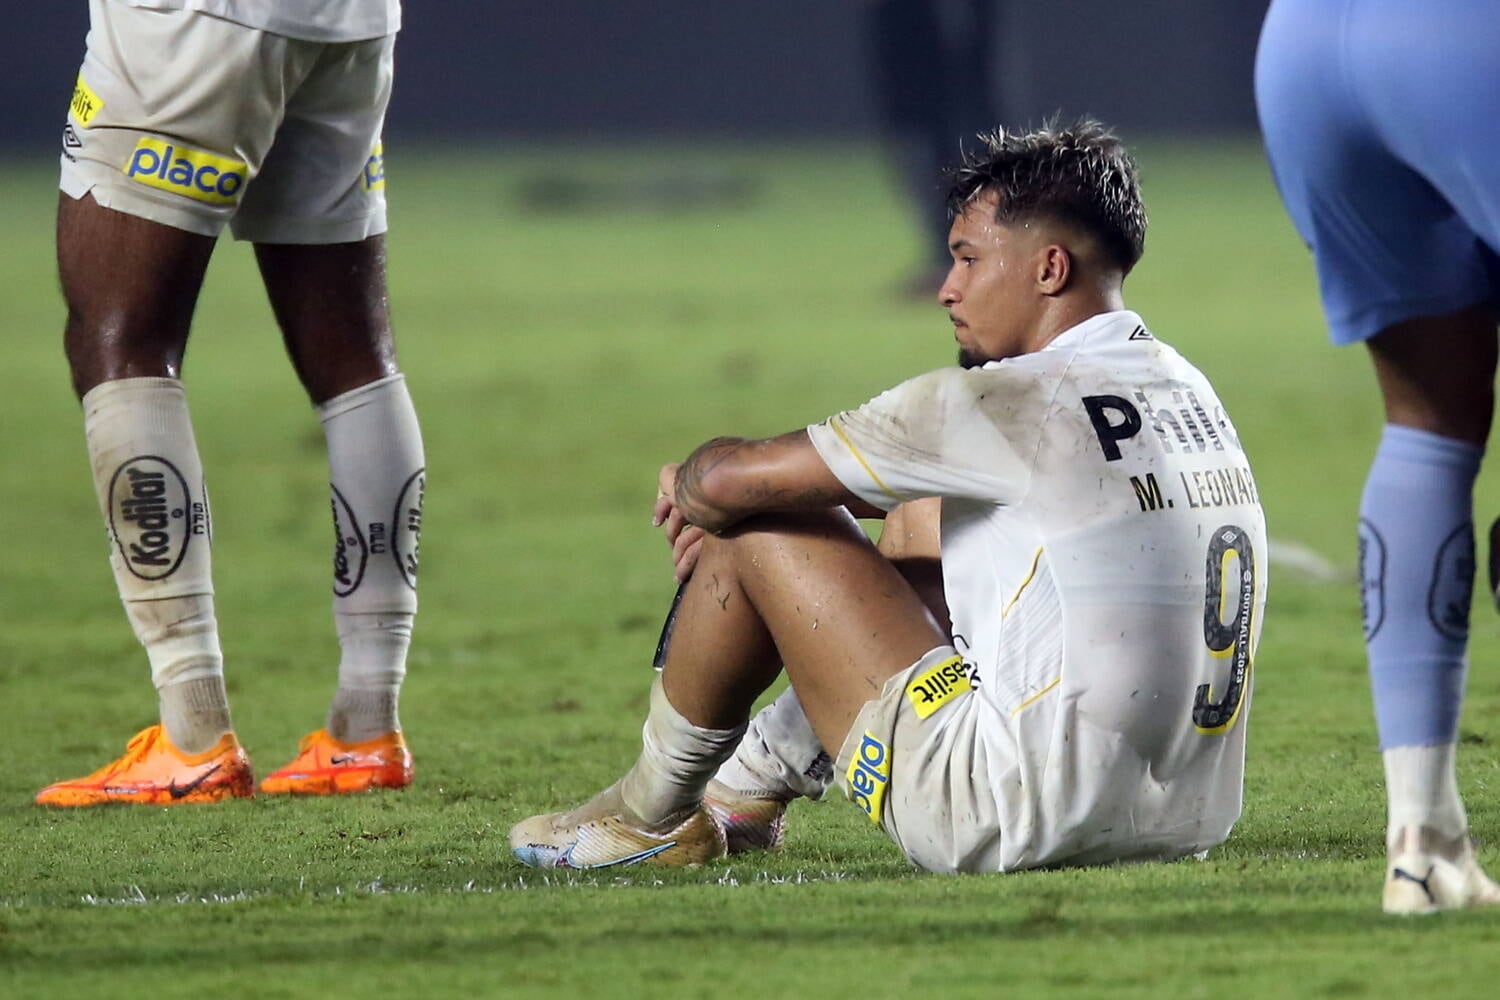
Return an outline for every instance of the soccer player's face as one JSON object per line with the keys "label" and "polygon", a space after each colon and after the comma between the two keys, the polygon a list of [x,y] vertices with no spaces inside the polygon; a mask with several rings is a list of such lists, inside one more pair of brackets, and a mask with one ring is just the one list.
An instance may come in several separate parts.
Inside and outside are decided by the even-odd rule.
{"label": "soccer player's face", "polygon": [[959,348],[959,364],[969,368],[1027,352],[1029,336],[1036,326],[1041,302],[1033,280],[1035,255],[1045,244],[1034,225],[1022,223],[1012,226],[995,221],[998,195],[986,191],[953,221],[948,238],[953,264],[938,294],[940,304],[947,309]]}

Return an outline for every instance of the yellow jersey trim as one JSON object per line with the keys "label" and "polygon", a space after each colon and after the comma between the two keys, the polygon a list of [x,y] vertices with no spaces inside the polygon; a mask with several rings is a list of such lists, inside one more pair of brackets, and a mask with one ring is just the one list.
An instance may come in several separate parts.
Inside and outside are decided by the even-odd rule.
{"label": "yellow jersey trim", "polygon": [[1002,618],[1008,615],[1020,598],[1025,589],[1034,580],[1044,549],[1039,547],[1036,551],[1029,572],[1011,599],[1002,610]]}
{"label": "yellow jersey trim", "polygon": [[901,503],[902,498],[888,487],[874,470],[859,450],[839,425],[840,416],[834,416],[828,420],[827,424],[834,432],[876,485],[888,496]]}

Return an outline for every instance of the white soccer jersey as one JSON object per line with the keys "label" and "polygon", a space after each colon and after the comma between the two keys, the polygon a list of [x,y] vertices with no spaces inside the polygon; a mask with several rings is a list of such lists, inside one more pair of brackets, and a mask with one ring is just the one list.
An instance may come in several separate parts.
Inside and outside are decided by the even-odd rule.
{"label": "white soccer jersey", "polygon": [[949,368],[923,375],[808,430],[815,447],[837,477],[858,496],[884,509],[921,497],[942,497],[942,565],[956,646],[973,667],[980,752],[974,765],[996,790],[1002,829],[1001,868],[1190,853],[1222,842],[1240,812],[1251,656],[1258,641],[1266,592],[1267,547],[1263,515],[1247,460],[1222,404],[1203,374],[1147,330],[1136,313],[1101,313],[1065,332],[1041,351],[971,369]]}
{"label": "white soccer jersey", "polygon": [[401,14],[400,0],[111,0],[127,6],[160,10],[187,10],[196,11],[249,27],[296,39],[326,42],[348,42],[381,37],[395,33],[399,29]]}

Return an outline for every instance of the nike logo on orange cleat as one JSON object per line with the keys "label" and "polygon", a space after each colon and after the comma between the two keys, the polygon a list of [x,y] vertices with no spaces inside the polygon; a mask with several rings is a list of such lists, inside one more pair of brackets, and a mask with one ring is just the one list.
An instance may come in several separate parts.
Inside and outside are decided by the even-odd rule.
{"label": "nike logo on orange cleat", "polygon": [[222,764],[217,764],[203,772],[185,785],[178,786],[174,778],[169,785],[168,791],[172,799],[181,799],[201,787],[206,780],[221,769]]}

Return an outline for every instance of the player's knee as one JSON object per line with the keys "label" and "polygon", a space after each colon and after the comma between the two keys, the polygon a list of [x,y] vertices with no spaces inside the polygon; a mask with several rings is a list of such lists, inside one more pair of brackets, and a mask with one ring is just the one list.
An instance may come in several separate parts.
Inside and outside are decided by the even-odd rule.
{"label": "player's knee", "polygon": [[[843,507],[825,509],[767,513],[748,518],[719,536],[710,536],[710,540],[725,547],[726,554],[738,562],[761,568],[778,563],[786,554],[797,554],[798,558],[808,558],[807,543],[831,542],[874,548],[857,521]],[[711,550],[705,549],[702,556],[707,557]]]}

